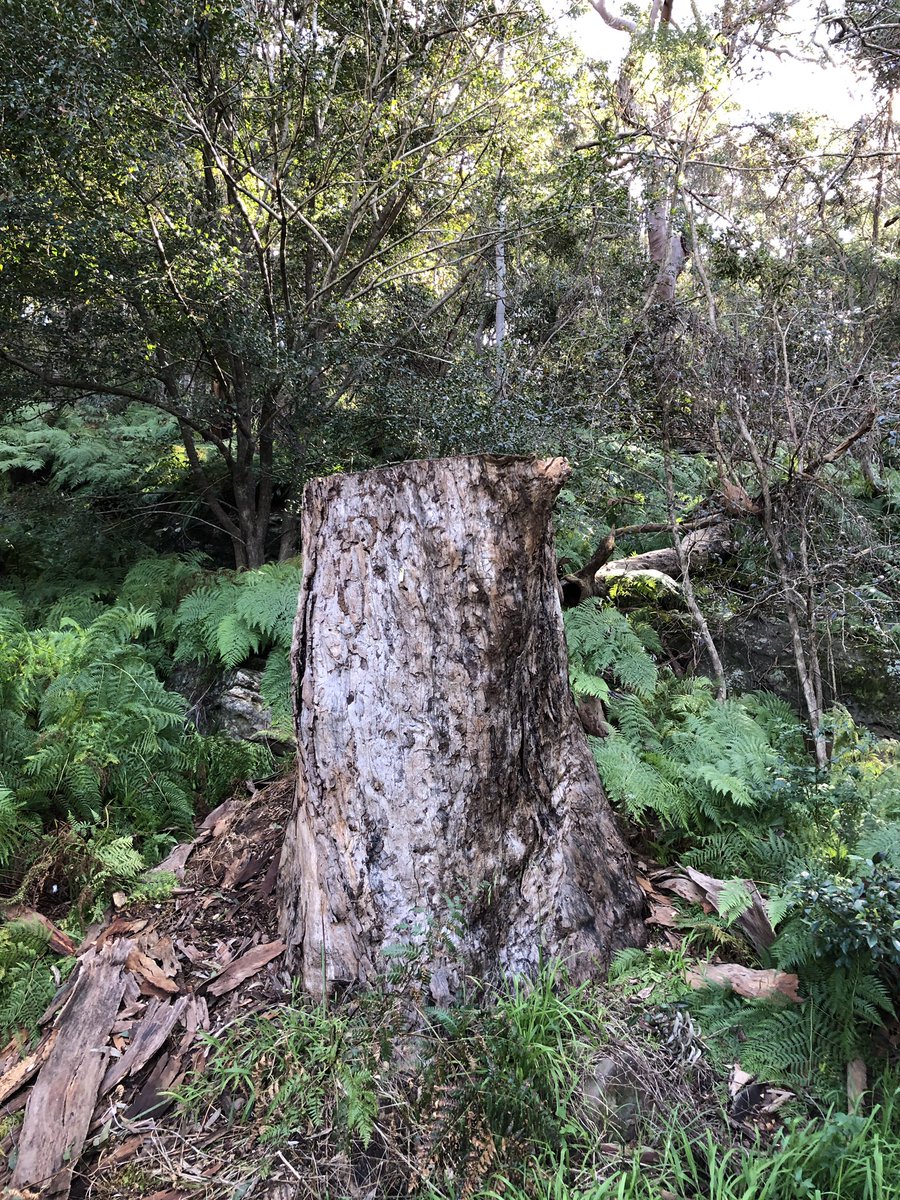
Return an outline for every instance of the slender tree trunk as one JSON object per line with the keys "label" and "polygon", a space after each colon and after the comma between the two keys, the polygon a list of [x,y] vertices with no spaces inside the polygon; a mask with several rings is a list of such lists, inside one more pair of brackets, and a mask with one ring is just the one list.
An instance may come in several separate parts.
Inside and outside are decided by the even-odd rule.
{"label": "slender tree trunk", "polygon": [[642,940],[641,899],[627,850],[615,826],[570,695],[550,518],[553,501],[569,472],[566,461],[473,457],[419,462],[311,481],[305,490],[302,532],[304,571],[293,644],[298,743],[298,796],[281,863],[280,922],[290,965],[314,995],[336,984],[370,983],[384,969],[383,950],[402,942],[417,923],[441,930],[453,898],[461,907],[453,938],[425,946],[433,996],[452,995],[467,972],[483,978],[534,973],[541,954],[563,956],[577,978],[604,970],[614,949]]}

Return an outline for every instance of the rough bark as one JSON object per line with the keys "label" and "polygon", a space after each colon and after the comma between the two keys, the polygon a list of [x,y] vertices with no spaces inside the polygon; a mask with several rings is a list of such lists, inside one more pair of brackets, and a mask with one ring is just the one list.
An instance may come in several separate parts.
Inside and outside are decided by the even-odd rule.
{"label": "rough bark", "polygon": [[553,501],[569,472],[566,462],[472,457],[408,463],[365,473],[314,480],[306,487],[302,530],[304,573],[293,644],[298,746],[298,794],[280,868],[280,924],[289,966],[314,995],[339,984],[369,983],[384,969],[382,950],[406,941],[410,927],[446,924],[449,897],[460,901],[462,919],[453,943],[427,948],[433,994],[453,992],[464,971],[485,978],[533,973],[542,954],[563,956],[576,978],[605,969],[613,949],[642,940],[641,893],[601,786],[569,690],[550,518]]}
{"label": "rough bark", "polygon": [[74,1168],[83,1146],[112,1048],[106,1044],[125,986],[124,963],[133,943],[125,940],[106,944],[100,949],[88,950],[82,959],[78,980],[57,1026],[57,1034],[27,1103],[11,1187],[16,1190],[39,1189],[41,1196],[68,1195]]}

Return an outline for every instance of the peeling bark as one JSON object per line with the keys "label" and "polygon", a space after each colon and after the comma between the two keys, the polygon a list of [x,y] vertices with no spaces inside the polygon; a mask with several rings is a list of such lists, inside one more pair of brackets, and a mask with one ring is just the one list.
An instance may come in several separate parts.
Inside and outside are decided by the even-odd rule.
{"label": "peeling bark", "polygon": [[280,924],[289,966],[313,995],[338,985],[370,984],[383,969],[382,952],[418,922],[441,928],[451,896],[461,903],[462,921],[454,941],[427,948],[434,991],[452,991],[466,972],[483,978],[534,973],[541,954],[563,956],[576,978],[604,970],[614,949],[642,941],[641,894],[601,785],[569,691],[550,518],[553,501],[569,472],[565,461],[473,457],[409,463],[364,473],[314,480],[306,488],[302,530],[304,569],[293,647],[298,745],[298,795],[280,867]]}

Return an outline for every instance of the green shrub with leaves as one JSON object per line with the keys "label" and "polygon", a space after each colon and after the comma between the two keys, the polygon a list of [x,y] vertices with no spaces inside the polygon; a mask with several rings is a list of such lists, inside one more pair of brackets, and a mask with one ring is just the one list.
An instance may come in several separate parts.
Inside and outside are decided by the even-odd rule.
{"label": "green shrub with leaves", "polygon": [[[741,957],[741,940],[733,923],[750,901],[742,879],[755,879],[769,893],[770,917],[777,933],[767,964],[799,973],[805,1004],[742,1001],[729,993],[712,992],[687,999],[724,1055],[739,1056],[745,1067],[798,1086],[837,1090],[848,1057],[869,1053],[873,1031],[891,1015],[900,974],[900,778],[894,749],[858,729],[845,710],[836,707],[827,717],[833,757],[823,773],[810,758],[799,719],[783,701],[763,693],[717,701],[708,679],[676,679],[669,671],[657,671],[637,634],[623,634],[624,615],[603,616],[597,610],[568,620],[574,689],[605,701],[614,727],[608,736],[591,742],[605,789],[622,812],[642,827],[653,851],[665,861],[673,858],[727,880],[716,916],[684,914],[693,935]],[[668,1001],[682,992],[647,976],[657,999]],[[652,953],[640,971],[632,961],[614,966],[614,974],[626,969],[643,981],[652,964]]]}

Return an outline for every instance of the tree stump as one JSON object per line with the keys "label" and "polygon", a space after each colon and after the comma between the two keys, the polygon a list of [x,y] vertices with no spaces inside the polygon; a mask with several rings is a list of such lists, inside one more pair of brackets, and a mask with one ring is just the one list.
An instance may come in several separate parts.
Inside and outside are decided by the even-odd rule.
{"label": "tree stump", "polygon": [[453,899],[462,918],[453,947],[429,948],[433,994],[452,994],[463,972],[485,979],[534,973],[541,955],[562,957],[576,979],[604,971],[614,949],[642,941],[642,898],[570,697],[551,524],[552,502],[570,472],[566,461],[477,456],[412,463],[312,480],[305,489],[302,525],[304,568],[292,649],[298,746],[298,795],[281,857],[279,911],[288,964],[310,992],[374,980],[384,969],[383,949],[398,945],[417,922],[439,929]]}

